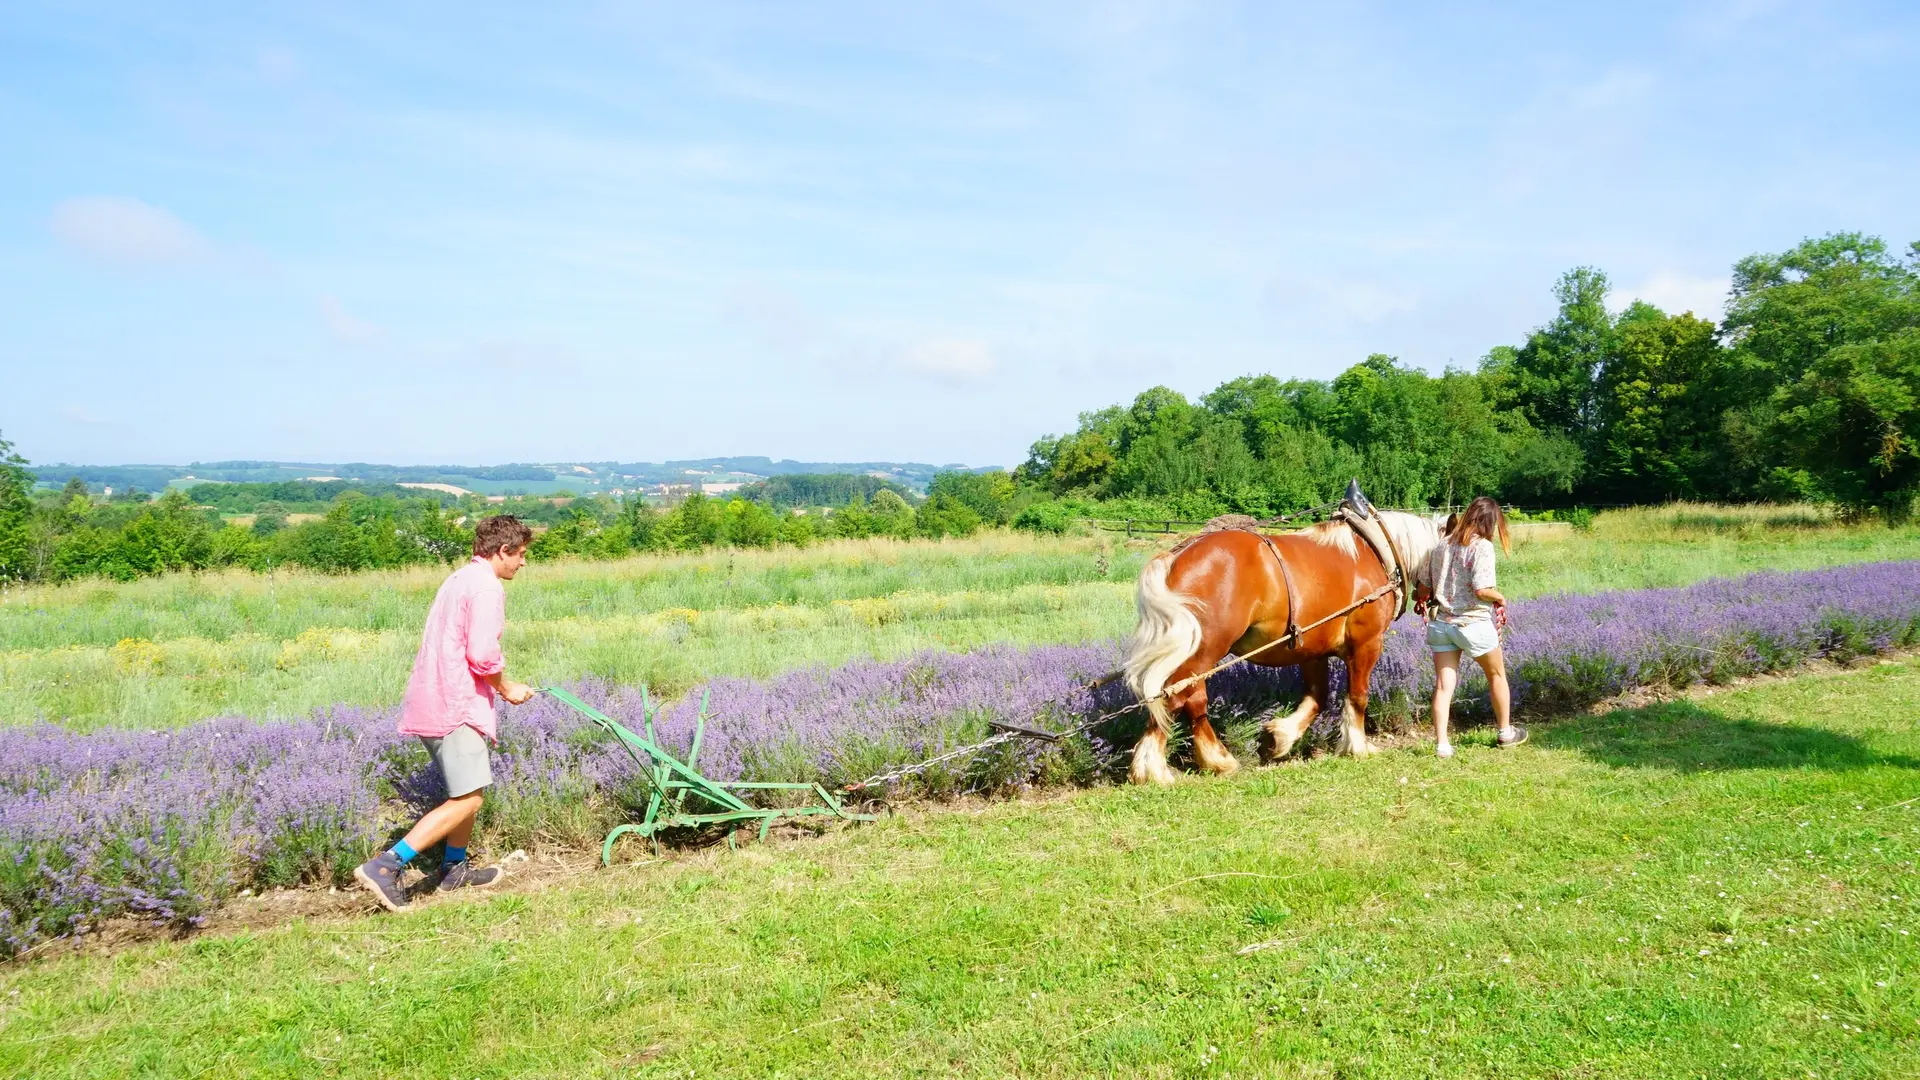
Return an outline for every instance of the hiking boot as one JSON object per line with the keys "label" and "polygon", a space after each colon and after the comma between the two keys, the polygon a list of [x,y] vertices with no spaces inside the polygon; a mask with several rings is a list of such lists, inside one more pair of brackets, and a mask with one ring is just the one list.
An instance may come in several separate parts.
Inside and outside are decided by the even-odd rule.
{"label": "hiking boot", "polygon": [[407,907],[410,902],[401,884],[401,879],[405,868],[391,851],[384,851],[354,870],[354,877],[369,890],[373,892],[380,903],[390,911],[398,911]]}
{"label": "hiking boot", "polygon": [[1526,728],[1518,724],[1513,724],[1508,728],[1500,731],[1496,738],[1496,746],[1501,749],[1508,749],[1519,745],[1527,741],[1528,733]]}
{"label": "hiking boot", "polygon": [[479,868],[464,860],[444,870],[436,889],[437,893],[447,893],[466,888],[481,888],[496,884],[503,872],[497,867]]}

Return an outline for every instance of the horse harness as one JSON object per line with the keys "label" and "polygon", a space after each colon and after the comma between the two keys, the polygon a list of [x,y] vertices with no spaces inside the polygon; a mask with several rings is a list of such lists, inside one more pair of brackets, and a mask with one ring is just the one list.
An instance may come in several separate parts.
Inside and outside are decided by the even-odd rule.
{"label": "horse harness", "polygon": [[[1343,522],[1372,549],[1387,575],[1387,584],[1364,599],[1312,624],[1314,628],[1334,617],[1348,613],[1390,591],[1401,594],[1395,605],[1395,616],[1401,613],[1410,599],[1404,561],[1390,534],[1378,525],[1378,518],[1351,502],[1343,501],[1331,518]],[[1282,557],[1273,536],[1257,528],[1260,523],[1245,515],[1228,515],[1211,520],[1202,534],[1223,531],[1243,531],[1258,537],[1275,562],[1281,576],[1287,607],[1286,630],[1281,636],[1262,649],[1282,641],[1296,641],[1302,632],[1297,620],[1296,590],[1287,561]],[[1171,553],[1176,553],[1199,537],[1195,536],[1176,546]]]}
{"label": "horse harness", "polygon": [[1299,633],[1296,616],[1297,606],[1294,601],[1296,593],[1287,564],[1282,557],[1272,536],[1264,532],[1254,532],[1263,541],[1263,546],[1270,552],[1280,571],[1287,606],[1286,630],[1281,640],[1296,639]]}

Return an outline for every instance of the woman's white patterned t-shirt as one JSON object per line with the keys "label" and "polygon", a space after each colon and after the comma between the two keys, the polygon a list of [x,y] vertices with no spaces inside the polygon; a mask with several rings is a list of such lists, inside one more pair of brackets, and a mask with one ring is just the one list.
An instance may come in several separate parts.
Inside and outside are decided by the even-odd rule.
{"label": "woman's white patterned t-shirt", "polygon": [[1496,555],[1494,545],[1485,538],[1477,538],[1464,547],[1447,540],[1435,548],[1429,558],[1429,570],[1436,617],[1458,624],[1492,618],[1492,606],[1476,596],[1477,590],[1496,588]]}

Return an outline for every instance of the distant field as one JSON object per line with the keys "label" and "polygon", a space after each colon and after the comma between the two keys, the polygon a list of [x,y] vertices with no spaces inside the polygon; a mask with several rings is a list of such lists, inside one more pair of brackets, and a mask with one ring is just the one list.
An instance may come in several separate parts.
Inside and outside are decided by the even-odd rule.
{"label": "distant field", "polygon": [[[1132,626],[1131,581],[1153,546],[1109,535],[1055,539],[992,533],[966,540],[841,542],[808,549],[534,565],[509,587],[508,656],[515,675],[542,682],[594,675],[676,692],[711,674],[759,675],[864,655],[890,657],[925,648],[960,649],[997,641],[1025,644],[1075,641],[1126,634]],[[14,590],[0,594],[0,725],[50,719],[75,726],[166,726],[214,715],[286,716],[337,703],[372,705],[398,700],[440,569],[330,577],[306,573],[206,575]],[[1766,569],[1802,569],[1850,562],[1920,558],[1920,527],[1844,526],[1809,508],[1736,509],[1684,507],[1602,514],[1587,532],[1528,531],[1502,566],[1502,584],[1513,597],[1678,584]]]}

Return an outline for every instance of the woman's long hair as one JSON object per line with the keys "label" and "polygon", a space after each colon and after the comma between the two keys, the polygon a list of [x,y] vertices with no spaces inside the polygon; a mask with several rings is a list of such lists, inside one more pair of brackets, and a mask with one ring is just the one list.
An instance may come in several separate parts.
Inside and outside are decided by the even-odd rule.
{"label": "woman's long hair", "polygon": [[1448,538],[1454,544],[1465,546],[1477,538],[1496,539],[1503,552],[1511,554],[1511,547],[1509,527],[1500,504],[1491,497],[1481,496],[1474,499],[1465,510],[1449,519]]}

